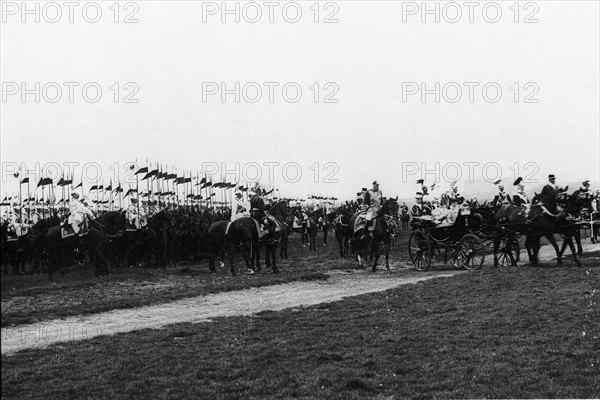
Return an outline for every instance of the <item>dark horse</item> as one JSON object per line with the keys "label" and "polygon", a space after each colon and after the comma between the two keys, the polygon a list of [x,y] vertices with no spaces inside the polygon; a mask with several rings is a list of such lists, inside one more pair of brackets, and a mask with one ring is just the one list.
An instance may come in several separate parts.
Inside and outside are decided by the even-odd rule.
{"label": "dark horse", "polygon": [[53,281],[55,272],[72,262],[75,250],[81,254],[87,252],[95,263],[95,275],[99,277],[108,273],[108,262],[105,256],[105,251],[109,242],[104,233],[106,225],[114,223],[112,219],[120,218],[120,212],[106,213],[97,220],[89,220],[89,229],[88,233],[82,236],[75,235],[63,239],[61,233],[62,226],[53,226],[48,229],[41,239],[43,248],[46,254],[48,264],[47,269],[49,280]]}
{"label": "dark horse", "polygon": [[349,222],[352,215],[351,213],[350,206],[345,204],[339,207],[336,211],[337,216],[333,223],[335,235],[340,249],[340,257],[344,257],[348,254],[349,242],[352,235],[349,228]]}
{"label": "dark horse", "polygon": [[532,266],[537,266],[541,237],[545,237],[555,249],[557,257],[557,265],[562,267],[562,253],[555,239],[554,234],[559,233],[564,236],[563,251],[568,244],[572,251],[574,259],[577,265],[581,265],[578,259],[572,239],[577,228],[576,226],[567,220],[566,215],[559,207],[557,197],[560,192],[558,189],[541,194],[535,194],[529,211],[529,215],[525,215],[525,207],[521,207],[510,205],[501,207],[496,213],[495,220],[500,226],[509,226],[514,231],[526,235],[525,246]]}
{"label": "dark horse", "polygon": [[282,226],[282,222],[287,220],[288,216],[287,201],[279,201],[269,211],[270,218],[275,224],[279,224],[279,229],[271,228],[271,232],[259,240],[259,231],[258,222],[254,219],[247,217],[240,218],[233,221],[219,221],[212,224],[204,231],[203,251],[208,254],[210,272],[215,272],[214,261],[217,255],[228,254],[231,274],[235,276],[234,256],[236,252],[240,251],[247,268],[254,274],[254,261],[260,271],[259,254],[260,244],[264,245],[267,249],[266,262],[267,267],[271,267],[274,273],[278,272],[276,261],[276,250],[278,239]]}
{"label": "dark horse", "polygon": [[364,233],[364,226],[356,229],[356,220],[360,213],[358,212],[353,215],[349,222],[349,227],[351,234],[351,247],[353,251],[357,253],[359,263],[362,267],[362,262],[368,253],[370,258],[373,262],[372,269],[375,273],[378,260],[380,256],[380,245],[383,243],[385,247],[386,267],[389,271],[389,254],[392,236],[390,232],[390,221],[397,217],[399,205],[397,199],[388,199],[384,201],[381,208],[371,223],[375,223],[374,229],[370,235]]}
{"label": "dark horse", "polygon": [[302,241],[304,244],[304,238],[306,237],[310,250],[316,251],[316,240],[319,227],[319,221],[324,215],[323,209],[320,208],[308,214],[308,220],[303,220],[302,211],[297,209],[296,213],[298,218],[303,224]]}
{"label": "dark horse", "polygon": [[273,205],[268,211],[269,219],[271,219],[272,227],[269,234],[259,240],[259,245],[256,249],[257,251],[252,254],[251,265],[254,260],[258,272],[261,268],[260,263],[260,247],[264,246],[266,250],[265,261],[267,268],[272,267],[274,273],[278,272],[276,262],[276,253],[277,245],[281,242],[283,237],[288,233],[286,229],[286,222],[289,218],[289,210],[287,201],[281,200]]}

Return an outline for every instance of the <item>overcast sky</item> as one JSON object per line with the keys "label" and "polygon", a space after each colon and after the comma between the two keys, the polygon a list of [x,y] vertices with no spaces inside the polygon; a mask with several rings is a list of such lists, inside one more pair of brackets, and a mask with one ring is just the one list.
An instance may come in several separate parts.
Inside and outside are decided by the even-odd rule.
{"label": "overcast sky", "polygon": [[[112,1],[98,3],[103,15],[94,23],[96,7],[85,2],[73,10],[73,22],[69,23],[69,8],[58,2],[62,17],[58,20],[56,7],[39,1],[39,24],[33,14],[23,14],[21,2],[3,2],[1,33],[1,146],[3,192],[14,190],[13,165],[38,163],[95,162],[104,167],[104,184],[112,177],[108,167],[118,162],[123,175],[130,161],[159,163],[181,174],[186,170],[202,173],[203,163],[223,163],[232,171],[240,163],[238,180],[256,175],[256,163],[261,166],[262,181],[267,184],[269,169],[264,163],[271,163],[276,185],[288,196],[315,194],[348,198],[377,178],[385,194],[409,197],[416,191],[415,181],[428,169],[427,182],[445,186],[460,171],[460,180],[504,177],[509,184],[518,175],[545,182],[549,172],[558,175],[560,181],[599,180],[600,145],[599,130],[599,1],[559,1],[515,2],[480,3],[469,17],[469,7],[439,2],[440,21],[436,24],[434,14],[422,14],[421,2],[357,1],[279,3],[273,10],[273,22],[269,22],[269,5],[238,3],[240,23],[235,23],[235,14],[222,14],[221,2],[141,1],[120,4],[118,17]],[[63,82],[74,82],[73,102],[69,102],[69,86]],[[40,102],[35,101],[35,83],[40,82]],[[62,88],[62,96],[54,103],[57,85]],[[90,82],[88,93],[87,100],[82,93],[82,87]],[[33,92],[22,97],[22,83]],[[231,92],[222,99],[221,83]],[[103,91],[94,104],[95,87]],[[239,85],[239,103],[235,101],[236,81]],[[293,184],[300,166],[302,177]],[[299,8],[299,22],[292,23]],[[126,16],[137,23],[123,23]],[[431,90],[423,99],[421,89]],[[263,95],[257,100],[257,86]]]}

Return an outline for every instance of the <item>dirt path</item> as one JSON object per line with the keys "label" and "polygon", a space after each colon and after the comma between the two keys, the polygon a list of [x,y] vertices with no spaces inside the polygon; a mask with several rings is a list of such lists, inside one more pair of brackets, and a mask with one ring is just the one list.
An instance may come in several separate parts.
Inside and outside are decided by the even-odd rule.
{"label": "dirt path", "polygon": [[171,324],[183,322],[202,322],[218,317],[249,315],[268,310],[279,310],[336,301],[346,297],[390,289],[398,286],[440,277],[449,277],[465,271],[450,271],[426,273],[422,276],[410,278],[398,276],[393,272],[373,275],[364,271],[354,273],[342,272],[330,272],[331,278],[326,281],[298,282],[189,298],[169,303],[124,310],[117,310],[80,317],[73,317],[1,329],[2,354],[9,354],[23,349],[44,347],[54,343],[87,339],[102,335],[106,335],[143,329],[155,329]]}

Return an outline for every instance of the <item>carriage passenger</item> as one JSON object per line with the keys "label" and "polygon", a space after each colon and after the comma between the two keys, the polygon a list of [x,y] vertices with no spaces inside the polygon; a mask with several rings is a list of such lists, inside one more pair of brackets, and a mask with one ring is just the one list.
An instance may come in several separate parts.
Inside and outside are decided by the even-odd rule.
{"label": "carriage passenger", "polygon": [[420,217],[424,215],[430,215],[432,211],[423,204],[423,199],[422,194],[421,192],[417,192],[416,197],[415,195],[416,204],[412,206],[411,213],[413,218],[416,217]]}
{"label": "carriage passenger", "polygon": [[524,186],[522,182],[522,178],[520,177],[515,180],[514,184],[517,188],[517,190],[513,196],[513,204],[517,206],[523,206],[527,207],[530,203],[530,201],[527,195],[524,190]]}
{"label": "carriage passenger", "polygon": [[431,214],[434,219],[434,220],[438,225],[443,223],[444,222],[448,215],[448,209],[440,203],[439,199],[435,198],[434,197],[433,204],[433,208]]}

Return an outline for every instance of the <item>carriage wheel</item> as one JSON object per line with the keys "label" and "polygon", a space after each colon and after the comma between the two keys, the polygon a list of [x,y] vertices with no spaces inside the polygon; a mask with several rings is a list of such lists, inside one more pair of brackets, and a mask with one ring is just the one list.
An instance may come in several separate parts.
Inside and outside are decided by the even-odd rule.
{"label": "carriage wheel", "polygon": [[461,266],[469,270],[475,270],[482,267],[485,257],[484,248],[483,243],[479,237],[473,234],[467,234],[460,239],[458,256]]}
{"label": "carriage wheel", "polygon": [[519,243],[515,236],[510,236],[503,240],[498,257],[498,266],[502,267],[517,266],[517,262],[519,258],[520,250]]}
{"label": "carriage wheel", "polygon": [[409,255],[411,261],[418,271],[426,271],[429,267],[431,263],[432,257],[432,248],[431,244],[425,237],[422,232],[416,231],[411,234],[408,245]]}

